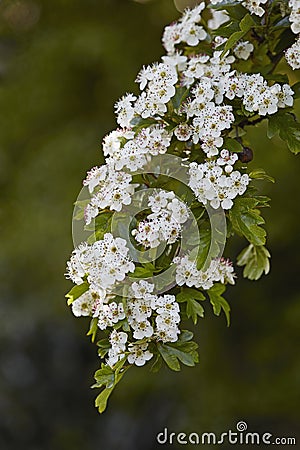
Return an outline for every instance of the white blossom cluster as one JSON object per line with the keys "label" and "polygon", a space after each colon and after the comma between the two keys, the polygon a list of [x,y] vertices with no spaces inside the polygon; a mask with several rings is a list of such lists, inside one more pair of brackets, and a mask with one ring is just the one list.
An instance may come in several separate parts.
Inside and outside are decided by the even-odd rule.
{"label": "white blossom cluster", "polygon": [[293,70],[298,69],[300,69],[300,36],[299,36],[295,43],[285,52],[285,57],[288,63],[292,68]]}
{"label": "white blossom cluster", "polygon": [[234,269],[231,262],[227,259],[222,258],[212,260],[208,269],[204,271],[197,269],[196,262],[191,260],[188,256],[174,258],[174,262],[176,263],[176,281],[179,286],[185,285],[192,287],[201,288],[207,290],[211,288],[215,282],[227,283],[233,284],[235,283],[234,278],[235,278]]}
{"label": "white blossom cluster", "polygon": [[[72,310],[75,316],[91,316],[98,319],[98,327],[102,330],[111,328],[109,339],[110,347],[108,353],[107,364],[111,367],[121,359],[127,357],[128,363],[140,366],[153,357],[153,354],[149,352],[148,347],[149,342],[153,341],[170,342],[176,342],[180,333],[179,327],[180,319],[180,309],[174,295],[153,295],[154,285],[143,280],[132,284],[130,288],[129,296],[126,300],[126,305],[125,309],[122,302],[110,301],[110,296],[101,297],[98,292],[90,290],[86,292],[72,303]],[[125,318],[131,330],[128,332],[118,332],[113,327]],[[132,332],[132,338],[129,337]]]}
{"label": "white blossom cluster", "polygon": [[156,115],[164,115],[167,111],[167,104],[172,97],[174,96],[176,91],[175,86],[178,80],[178,75],[175,67],[171,65],[163,63],[156,63],[151,66],[145,67],[139,73],[136,80],[140,85],[140,89],[144,92],[137,98],[134,109],[137,114],[144,118],[152,117]]}
{"label": "white blossom cluster", "polygon": [[152,294],[154,285],[143,280],[133,284],[131,288],[132,292],[132,296],[127,299],[127,312],[128,322],[133,331],[133,337],[138,340],[149,338],[153,338],[165,342],[174,342],[178,340],[178,335],[180,332],[178,325],[180,321],[179,307],[174,295],[168,295],[158,296]]}
{"label": "white blossom cluster", "polygon": [[201,13],[205,7],[205,3],[202,2],[192,10],[187,9],[179,21],[165,28],[162,40],[164,47],[169,54],[173,54],[175,51],[175,46],[180,43],[185,43],[190,46],[196,46],[201,41],[205,40],[207,34],[203,27],[199,23],[201,20]]}
{"label": "white blossom cluster", "polygon": [[232,154],[227,150],[223,149],[221,152],[220,157],[216,161],[212,161],[200,164],[194,162],[190,164],[189,174],[190,176],[189,185],[200,202],[205,205],[209,203],[215,210],[221,206],[224,210],[229,209],[233,206],[233,199],[239,195],[242,195],[246,190],[250,180],[247,174],[242,174],[238,171],[233,169],[233,165],[237,158],[237,154]]}
{"label": "white blossom cluster", "polygon": [[95,242],[91,245],[84,243],[75,248],[70,259],[67,264],[67,275],[75,284],[82,284],[86,278],[90,286],[90,290],[103,293],[103,291],[111,287],[117,282],[124,280],[126,273],[134,271],[135,267],[134,263],[128,258],[128,250],[125,239],[119,238],[114,238],[111,233],[106,233],[103,239]]}
{"label": "white blossom cluster", "polygon": [[89,203],[85,209],[85,220],[87,224],[98,215],[99,211],[108,207],[112,210],[120,211],[123,204],[127,205],[131,203],[131,195],[134,191],[135,186],[131,184],[132,176],[129,174],[122,171],[116,171],[112,164],[107,164],[100,167],[95,167],[89,171],[86,178],[83,183],[84,185],[88,187],[90,193],[95,192]]}
{"label": "white blossom cluster", "polygon": [[143,167],[152,156],[166,153],[171,141],[172,133],[167,132],[163,124],[156,124],[142,129],[135,137],[134,132],[130,131],[115,130],[105,137],[103,148],[105,156],[108,156],[106,160],[115,170],[127,169],[132,172],[133,172]]}
{"label": "white blossom cluster", "polygon": [[[130,294],[127,300],[126,315],[129,325],[133,334],[133,340],[130,344],[128,341],[129,334],[125,332],[112,331],[109,339],[111,346],[108,353],[107,365],[112,366],[121,359],[127,356],[128,363],[140,366],[145,364],[153,355],[148,349],[148,345],[151,340],[166,342],[174,342],[178,340],[178,335],[180,332],[178,325],[180,321],[179,306],[175,300],[175,296],[171,295],[158,296],[152,294],[155,285],[142,280],[140,282],[132,284]],[[128,347],[126,351],[126,343],[128,343]]]}
{"label": "white blossom cluster", "polygon": [[148,207],[151,209],[152,213],[147,216],[145,220],[140,221],[137,229],[132,230],[132,234],[135,238],[137,242],[145,247],[156,248],[163,240],[168,244],[174,243],[180,236],[182,224],[188,220],[189,216],[188,209],[184,202],[178,199],[173,191],[169,191],[157,190],[149,199]]}

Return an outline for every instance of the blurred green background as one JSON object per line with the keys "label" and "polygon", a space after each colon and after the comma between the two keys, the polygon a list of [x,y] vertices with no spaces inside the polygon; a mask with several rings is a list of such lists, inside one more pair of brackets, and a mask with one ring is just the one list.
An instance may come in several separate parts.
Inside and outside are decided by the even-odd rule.
{"label": "blurred green background", "polygon": [[[272,208],[265,211],[269,236],[268,246],[273,256],[271,274],[255,283],[238,278],[236,287],[228,289],[227,297],[232,307],[232,326],[226,329],[225,318],[215,318],[207,306],[205,319],[198,324],[197,337],[200,347],[200,363],[195,369],[185,368],[180,374],[164,370],[158,374],[150,374],[147,367],[132,369],[112,397],[107,412],[100,417],[93,405],[96,392],[90,389],[93,373],[99,365],[95,348],[85,335],[89,321],[75,319],[65,304],[64,295],[72,285],[64,279],[65,264],[72,250],[71,221],[73,207],[87,169],[102,162],[100,144],[103,136],[115,127],[113,104],[125,92],[138,90],[133,80],[141,66],[159,59],[163,52],[160,42],[163,27],[180,16],[172,0],[17,0],[2,0],[0,4],[0,127],[1,239],[0,414],[0,450],[135,450],[160,448],[155,435],[166,427],[171,431],[220,432],[235,428],[237,421],[246,420],[250,431],[269,432],[276,436],[298,436],[300,419],[300,362],[298,352],[300,341],[299,234],[299,157],[290,154],[280,139],[267,140],[263,126],[251,131],[255,157],[251,167],[263,167],[278,180],[275,185],[261,184],[262,192],[273,197]],[[246,243],[237,239],[230,249],[237,254]]]}

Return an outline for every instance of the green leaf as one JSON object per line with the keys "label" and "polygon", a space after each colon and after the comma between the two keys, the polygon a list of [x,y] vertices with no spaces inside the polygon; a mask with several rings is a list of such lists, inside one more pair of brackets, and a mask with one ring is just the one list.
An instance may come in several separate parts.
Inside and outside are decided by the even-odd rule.
{"label": "green leaf", "polygon": [[192,299],[188,299],[186,309],[186,313],[188,318],[192,318],[193,321],[195,325],[196,324],[198,320],[198,316],[200,317],[204,317],[204,309],[196,300]]}
{"label": "green leaf", "polygon": [[185,302],[186,302],[191,299],[196,299],[201,301],[205,300],[205,297],[202,292],[192,288],[184,287],[185,288],[181,288],[181,292],[180,293],[176,295],[176,301],[180,303]]}
{"label": "green leaf", "polygon": [[179,339],[177,342],[173,343],[163,344],[158,343],[157,347],[160,354],[170,369],[176,371],[180,371],[180,362],[185,365],[190,366],[194,366],[197,361],[198,363],[198,355],[197,350],[198,346],[195,342],[183,340]]}
{"label": "green leaf", "polygon": [[254,169],[249,175],[251,179],[254,179],[265,180],[269,181],[273,183],[275,182],[275,179],[267,174],[264,170],[265,169],[257,168],[259,169]]}
{"label": "green leaf", "polygon": [[104,385],[108,388],[110,388],[114,385],[115,379],[115,373],[110,367],[103,364],[102,363],[102,368],[96,371],[94,375],[94,377],[97,383],[95,386],[100,387]]}
{"label": "green leaf", "polygon": [[180,334],[180,341],[185,342],[191,341],[193,337],[193,333],[191,331],[187,330],[182,330]]}
{"label": "green leaf", "polygon": [[130,122],[136,132],[136,134],[143,128],[148,127],[152,125],[157,124],[157,122],[156,120],[152,118],[148,118],[144,119],[142,117],[138,116],[136,116]]}
{"label": "green leaf", "polygon": [[248,241],[254,245],[264,245],[266,241],[266,232],[260,225],[266,223],[260,214],[259,210],[254,208],[260,203],[257,199],[253,198],[245,198],[241,197],[236,199],[233,208],[230,210],[229,215],[233,229],[239,234],[243,235]]}
{"label": "green leaf", "polygon": [[106,386],[97,397],[95,400],[95,405],[98,409],[100,413],[104,412],[106,408],[108,399],[116,386],[122,378],[127,370],[130,366],[125,368],[123,367],[128,357],[124,357],[114,365],[113,369],[103,364],[101,369],[95,372],[95,378],[97,382],[92,388],[96,388],[100,387],[104,385]]}
{"label": "green leaf", "polygon": [[87,335],[87,336],[91,336],[91,341],[94,342],[95,340],[98,329],[98,320],[97,318],[93,318],[90,323],[90,327],[88,332]]}
{"label": "green leaf", "polygon": [[162,357],[165,362],[170,369],[176,371],[180,371],[180,364],[177,357],[174,354],[166,344],[158,344],[158,350]]}
{"label": "green leaf", "polygon": [[286,29],[284,29],[284,30],[280,36],[279,40],[274,50],[274,54],[278,54],[282,53],[294,43],[295,39],[295,34],[291,31],[290,27]]}
{"label": "green leaf", "polygon": [[294,92],[294,99],[296,99],[300,98],[300,81],[296,83],[291,87]]}
{"label": "green leaf", "polygon": [[78,298],[89,289],[89,284],[86,280],[85,282],[79,285],[74,286],[65,296],[68,300],[67,299],[67,304],[70,305]]}
{"label": "green leaf", "polygon": [[229,38],[226,43],[223,51],[221,56],[223,57],[227,51],[231,49],[236,43],[250,31],[250,29],[256,26],[256,22],[255,22],[250,14],[246,14],[242,19],[240,22],[239,26],[241,31],[234,32]]}
{"label": "green leaf", "polygon": [[234,153],[243,152],[243,147],[236,139],[228,138],[228,137],[224,139],[223,147],[227,149],[231,152],[236,152]]}
{"label": "green leaf", "polygon": [[98,409],[100,413],[103,413],[105,410],[106,409],[108,400],[110,396],[113,391],[114,387],[110,387],[112,388],[106,388],[96,397],[95,401],[95,405]]}
{"label": "green leaf", "polygon": [[186,313],[188,318],[192,318],[195,325],[198,321],[198,317],[204,317],[204,309],[198,302],[199,300],[202,301],[206,299],[204,295],[196,289],[188,288],[182,288],[181,292],[176,296],[176,300],[180,303],[186,302]]}
{"label": "green leaf", "polygon": [[217,282],[214,286],[207,291],[208,295],[209,295],[210,301],[213,307],[214,314],[218,316],[219,316],[222,310],[224,311],[226,318],[228,327],[230,324],[230,307],[228,303],[222,296],[222,295],[225,290],[226,289],[224,285]]}
{"label": "green leaf", "polygon": [[270,254],[268,250],[263,246],[255,246],[251,244],[243,250],[237,257],[237,266],[244,266],[243,276],[251,280],[257,280],[261,277],[263,273],[268,274],[270,269],[270,261],[269,263]]}
{"label": "green leaf", "polygon": [[87,205],[89,204],[90,200],[91,199],[86,199],[84,200],[79,200],[74,203],[74,204],[76,208],[76,212],[73,217],[76,220],[82,220],[84,217],[84,212]]}
{"label": "green leaf", "polygon": [[216,30],[213,30],[213,34],[216,35],[229,38],[234,32],[239,31],[239,28],[238,23],[234,22],[227,22],[224,24]]}
{"label": "green leaf", "polygon": [[136,267],[133,273],[130,274],[130,278],[148,278],[153,276],[153,269],[152,269],[149,267]]}
{"label": "green leaf", "polygon": [[153,363],[150,368],[150,371],[154,373],[156,373],[161,369],[162,365],[162,359],[160,354],[157,354],[155,359]]}
{"label": "green leaf", "polygon": [[267,134],[269,138],[271,138],[278,133],[281,139],[286,142],[289,149],[292,153],[297,154],[300,152],[300,125],[295,116],[288,112],[279,111],[279,112],[275,114],[270,116],[268,122],[268,129]]}
{"label": "green leaf", "polygon": [[222,58],[226,53],[228,51],[247,33],[243,31],[238,31],[234,33],[228,38],[221,56]]}
{"label": "green leaf", "polygon": [[91,244],[98,240],[102,240],[105,234],[106,233],[111,231],[111,222],[113,213],[111,212],[102,212],[96,217],[95,221],[92,221],[91,224],[85,226],[85,230],[87,231],[91,231],[95,232],[88,238],[88,243]]}
{"label": "green leaf", "polygon": [[250,14],[246,14],[241,21],[239,27],[240,25],[240,29],[246,33],[247,32],[256,25],[256,23]]}
{"label": "green leaf", "polygon": [[172,98],[172,102],[175,109],[178,109],[183,101],[186,99],[189,93],[189,89],[188,89],[184,87],[179,87],[176,91],[176,93],[174,97]]}
{"label": "green leaf", "polygon": [[102,358],[104,358],[108,352],[110,347],[111,347],[108,337],[97,342],[97,346],[99,347],[98,351],[98,355]]}

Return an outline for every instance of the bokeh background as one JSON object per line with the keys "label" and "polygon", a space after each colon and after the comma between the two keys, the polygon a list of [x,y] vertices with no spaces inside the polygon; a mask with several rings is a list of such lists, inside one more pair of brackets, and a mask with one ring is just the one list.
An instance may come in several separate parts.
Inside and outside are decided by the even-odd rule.
{"label": "bokeh background", "polygon": [[[166,427],[171,431],[222,432],[234,428],[238,420],[246,420],[250,431],[269,432],[276,436],[298,436],[300,419],[300,362],[299,358],[300,322],[299,258],[300,250],[299,213],[300,186],[299,181],[300,159],[289,152],[279,139],[267,140],[264,125],[251,131],[255,156],[252,167],[265,167],[277,180],[275,185],[261,183],[261,191],[273,198],[272,207],[265,211],[269,236],[268,244],[273,256],[271,274],[255,283],[238,278],[236,287],[228,289],[227,297],[232,307],[232,325],[227,329],[224,317],[215,318],[207,304],[205,320],[201,320],[196,332],[200,348],[200,364],[194,369],[184,368],[180,374],[164,370],[158,374],[150,374],[147,368],[132,369],[112,397],[107,412],[100,416],[93,405],[96,392],[90,389],[98,362],[96,349],[85,335],[89,321],[74,318],[65,303],[64,295],[72,285],[64,279],[65,264],[72,250],[71,221],[73,206],[87,170],[102,162],[100,144],[103,136],[115,127],[113,104],[125,92],[138,90],[133,80],[141,66],[159,59],[163,51],[159,40],[164,26],[180,16],[177,8],[197,1],[165,0],[1,0],[0,5],[0,223],[0,271],[1,275],[0,332],[0,450],[135,450],[160,448],[155,435]],[[237,253],[246,243],[236,239],[231,250]]]}

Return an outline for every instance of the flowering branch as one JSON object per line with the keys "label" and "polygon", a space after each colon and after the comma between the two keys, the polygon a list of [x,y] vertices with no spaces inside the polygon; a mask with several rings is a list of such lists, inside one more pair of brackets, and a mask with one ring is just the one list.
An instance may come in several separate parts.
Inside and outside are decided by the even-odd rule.
{"label": "flowering branch", "polygon": [[[77,203],[76,217],[85,221],[85,230],[91,233],[87,239],[75,248],[67,267],[67,276],[76,284],[66,296],[75,316],[90,316],[91,322],[88,334],[97,344],[102,365],[95,375],[96,383],[93,387],[103,389],[95,401],[99,411],[104,412],[109,396],[130,366],[141,366],[153,360],[152,370],[157,371],[164,362],[172,370],[179,371],[182,364],[193,367],[198,361],[197,343],[193,341],[193,333],[183,328],[183,322],[191,320],[195,324],[205,315],[204,305],[209,302],[215,314],[224,313],[229,326],[231,308],[223,296],[227,284],[234,284],[236,277],[232,262],[222,256],[226,243],[233,235],[243,236],[249,244],[237,257],[237,264],[244,267],[243,276],[255,281],[270,269],[270,254],[266,247],[266,234],[261,209],[268,206],[269,199],[257,193],[256,180],[274,181],[262,168],[249,171],[247,164],[253,158],[253,150],[244,144],[245,128],[268,120],[268,138],[278,134],[294,154],[300,153],[300,126],[293,111],[294,99],[299,97],[299,83],[291,87],[288,77],[277,70],[280,63],[288,65],[294,70],[300,69],[300,0],[237,0],[232,2],[212,0],[208,7],[202,2],[192,10],[187,10],[178,21],[165,28],[162,40],[166,53],[159,62],[141,69],[136,80],[140,88],[139,95],[127,94],[118,101],[115,108],[119,127],[104,138],[102,149],[106,160],[105,164],[90,171],[83,183],[91,198]],[[201,14],[206,7],[211,17],[207,22]]]}

